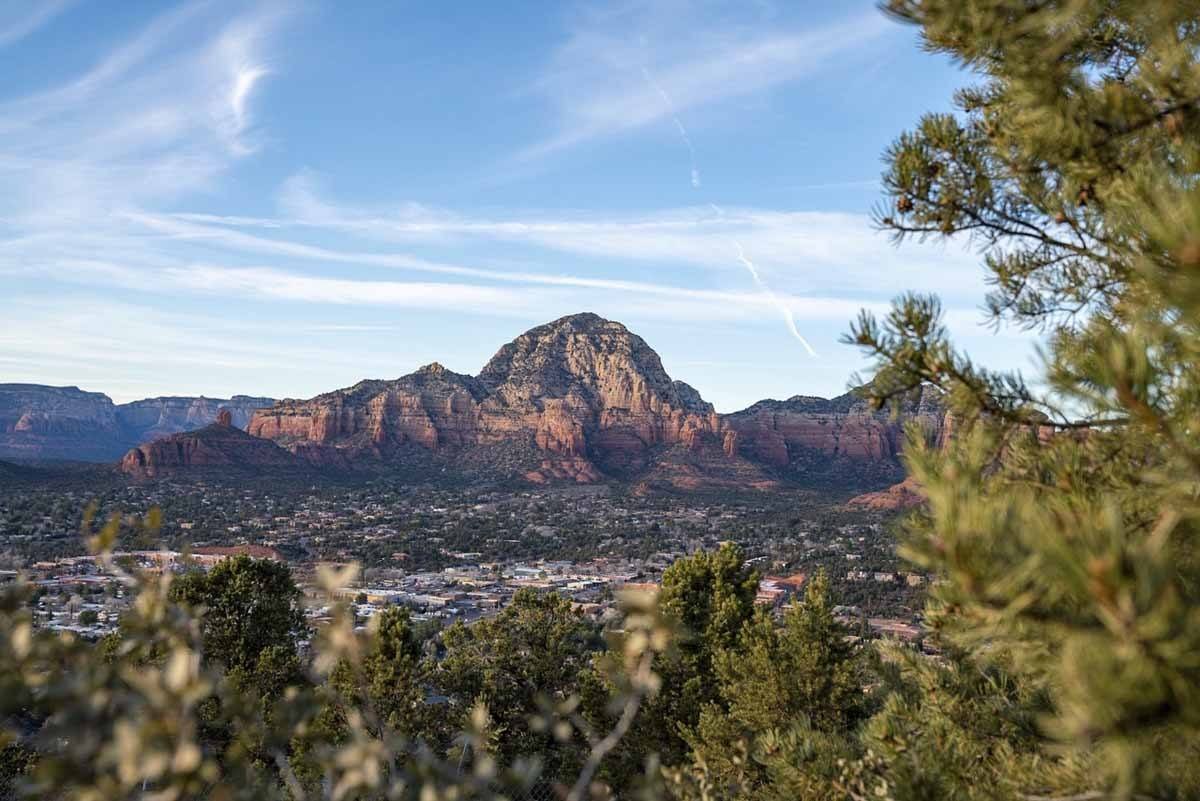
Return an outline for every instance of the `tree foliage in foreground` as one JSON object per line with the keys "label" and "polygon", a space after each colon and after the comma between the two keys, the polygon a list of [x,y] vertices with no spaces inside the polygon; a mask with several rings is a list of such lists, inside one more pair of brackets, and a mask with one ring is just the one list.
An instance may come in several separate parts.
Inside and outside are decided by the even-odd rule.
{"label": "tree foliage in foreground", "polygon": [[[136,595],[117,636],[95,645],[70,634],[35,629],[27,603],[28,588],[10,585],[0,595],[0,789],[20,797],[90,801],[121,799],[330,799],[496,799],[521,796],[539,777],[538,753],[521,753],[508,760],[498,751],[492,719],[480,697],[462,696],[472,707],[451,751],[434,747],[411,730],[427,717],[411,714],[424,703],[417,644],[405,612],[397,610],[376,616],[366,632],[356,631],[354,613],[347,603],[335,606],[333,619],[316,632],[310,653],[277,693],[263,692],[264,661],[282,649],[296,655],[295,586],[284,566],[233,559],[203,576],[131,575],[107,558],[120,521],[115,517],[93,540],[93,546]],[[626,640],[614,659],[620,664],[624,726],[659,686],[651,665],[670,637],[668,625],[648,600],[633,595],[623,602]],[[565,778],[564,797],[582,801],[612,743],[602,734],[590,736],[575,750],[577,774]],[[228,603],[275,611],[278,627],[256,632],[225,626],[222,610]],[[517,618],[540,608],[556,621],[578,620],[555,596],[523,598]],[[495,645],[506,650],[545,644],[519,638],[514,627],[498,624]],[[353,570],[321,572],[321,585],[331,593],[354,579]],[[583,664],[589,652],[581,641],[568,641],[558,655]],[[534,728],[528,719],[513,722],[510,739]],[[483,654],[475,666],[484,677],[489,669]],[[243,669],[251,663],[258,672],[250,681]],[[528,718],[538,713],[534,699],[528,700]],[[227,592],[236,586],[247,593],[235,599]]]}
{"label": "tree foliage in foreground", "polygon": [[691,767],[673,774],[680,785],[675,792],[685,798],[694,793],[711,798],[809,799],[838,798],[839,761],[856,756],[853,733],[868,711],[866,654],[844,626],[833,618],[827,578],[821,573],[808,583],[803,601],[786,608],[781,625],[763,608],[742,626],[736,642],[721,650],[714,661],[719,698],[703,707],[696,725],[685,735],[691,747]]}
{"label": "tree foliage in foreground", "polygon": [[[716,551],[699,553],[675,562],[664,572],[657,604],[680,635],[656,666],[663,687],[647,703],[606,769],[606,776],[618,786],[626,785],[641,769],[649,754],[669,765],[684,762],[688,756],[687,731],[698,724],[705,704],[720,702],[720,687],[715,666],[719,653],[735,645],[744,625],[752,618],[759,579],[757,572],[745,565],[743,555],[737,547],[726,542]],[[590,716],[599,726],[610,721],[604,709],[611,705],[612,696],[621,696],[620,683],[610,680],[601,666],[588,687],[592,691],[585,696]]]}
{"label": "tree foliage in foreground", "polygon": [[579,694],[581,678],[594,652],[603,645],[597,627],[572,608],[571,601],[555,593],[543,593],[527,588],[518,591],[510,604],[497,615],[467,626],[458,621],[442,633],[443,654],[431,679],[459,703],[451,711],[465,715],[472,704],[486,705],[497,744],[492,751],[506,764],[520,756],[542,755],[545,773],[556,778],[578,770],[585,744],[578,738],[564,738],[568,741],[556,744],[552,736],[529,727],[529,718],[543,705],[560,705]]}
{"label": "tree foliage in foreground", "polygon": [[172,601],[192,611],[200,619],[206,661],[221,665],[232,678],[254,688],[266,697],[275,697],[289,684],[294,683],[299,671],[297,641],[306,631],[300,593],[286,565],[268,560],[253,560],[245,555],[221,561],[209,571],[193,570],[180,576],[171,583],[170,594]]}
{"label": "tree foliage in foreground", "polygon": [[956,96],[957,114],[928,114],[890,150],[885,181],[890,199],[878,217],[898,237],[970,236],[981,247],[991,288],[987,306],[997,322],[1034,327],[1047,335],[1043,370],[1033,381],[980,368],[951,346],[934,298],[905,296],[882,321],[864,313],[849,337],[877,359],[873,393],[882,403],[925,383],[940,387],[955,418],[956,437],[940,449],[914,435],[907,461],[929,498],[928,509],[910,523],[904,555],[944,578],[933,592],[929,619],[944,641],[962,649],[963,659],[942,673],[922,665],[909,674],[910,693],[896,695],[865,733],[871,762],[854,785],[871,798],[978,797],[1177,798],[1200,794],[1200,565],[1197,552],[1197,490],[1200,474],[1200,4],[1191,0],[889,0],[889,13],[919,26],[927,49],[954,57],[981,80]]}

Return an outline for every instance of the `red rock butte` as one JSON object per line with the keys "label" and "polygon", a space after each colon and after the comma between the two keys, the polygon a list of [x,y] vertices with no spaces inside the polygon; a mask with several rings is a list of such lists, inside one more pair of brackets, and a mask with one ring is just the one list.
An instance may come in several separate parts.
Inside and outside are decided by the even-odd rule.
{"label": "red rock butte", "polygon": [[[799,395],[784,401],[764,400],[740,412],[720,415],[695,389],[668,376],[656,351],[620,323],[582,312],[534,328],[501,347],[476,376],[456,373],[435,362],[394,380],[368,380],[305,400],[283,400],[254,412],[247,425],[248,439],[273,445],[296,460],[316,467],[343,469],[402,462],[421,452],[452,460],[498,464],[532,482],[595,482],[609,477],[637,480],[640,486],[765,488],[796,476],[811,478],[829,465],[879,466],[877,487],[903,476],[898,462],[904,421],[916,418],[934,440],[948,430],[944,412],[934,396],[924,391],[905,402],[897,416],[874,410],[854,391],[830,400]],[[141,458],[130,452],[131,472],[145,472]],[[222,413],[215,428],[229,431],[228,415]],[[178,454],[185,441],[177,435],[169,449]],[[276,455],[262,450],[254,458],[271,462]],[[238,447],[226,436],[224,445]]]}

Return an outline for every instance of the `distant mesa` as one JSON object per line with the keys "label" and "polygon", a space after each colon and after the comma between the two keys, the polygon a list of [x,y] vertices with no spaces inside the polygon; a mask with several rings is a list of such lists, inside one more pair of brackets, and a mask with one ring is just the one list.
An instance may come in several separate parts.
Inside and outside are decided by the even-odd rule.
{"label": "distant mesa", "polygon": [[940,446],[950,432],[950,419],[936,389],[925,387],[903,398],[896,411],[871,409],[861,388],[829,400],[808,396],[795,396],[784,401],[763,400],[744,410],[723,417],[723,421],[737,436],[736,449],[739,454],[792,476],[826,474],[843,484],[850,475],[858,475],[877,485],[901,481],[904,476],[900,456],[906,436],[905,425],[915,421],[925,433],[927,440]]}
{"label": "distant mesa", "polygon": [[27,384],[0,384],[0,459],[15,460],[61,460],[106,461],[114,458],[127,447],[114,405],[107,396],[97,393],[85,392],[76,387],[50,387]]}
{"label": "distant mesa", "polygon": [[254,413],[248,433],[274,441],[320,466],[346,464],[357,467],[404,462],[418,449],[459,465],[483,465],[537,483],[587,483],[613,479],[632,482],[636,489],[683,490],[774,487],[792,481],[877,487],[901,480],[904,471],[899,461],[905,421],[916,418],[934,441],[944,436],[947,421],[938,398],[927,390],[907,400],[897,416],[872,410],[859,392],[830,399],[797,396],[785,401],[762,401],[740,412],[720,416],[695,388],[668,376],[656,351],[620,323],[585,312],[565,317],[529,330],[500,348],[476,376],[455,373],[435,363],[395,380],[371,380],[306,400],[288,400]]}
{"label": "distant mesa", "polygon": [[232,419],[231,424],[244,430],[256,409],[272,406],[275,400],[271,398],[239,395],[227,399],[181,396],[152,398],[116,406],[117,418],[122,427],[141,443],[162,435],[195,429],[214,422],[221,410],[228,411]]}
{"label": "distant mesa", "polygon": [[75,454],[101,455],[130,435],[195,419],[199,422],[148,443],[134,442],[120,463],[127,474],[144,478],[221,465],[256,471],[307,466],[319,470],[373,471],[403,468],[452,472],[487,480],[516,480],[537,484],[621,481],[638,491],[681,491],[771,488],[788,485],[820,485],[847,492],[878,489],[900,481],[905,474],[899,459],[905,422],[916,420],[933,443],[945,439],[950,428],[939,398],[930,389],[912,394],[895,415],[871,409],[859,391],[828,399],[797,395],[784,401],[764,400],[733,414],[718,414],[695,388],[669,377],[656,351],[621,323],[583,312],[534,327],[498,349],[476,376],[460,374],[434,362],[398,379],[371,379],[305,400],[236,397],[227,401],[161,398],[113,407],[107,397],[72,389],[0,384],[0,421],[8,439],[0,442],[0,459],[19,442],[34,442],[15,427],[20,418],[4,414],[6,388],[24,386],[20,402],[7,404],[77,440]]}
{"label": "distant mesa", "polygon": [[110,462],[120,458],[130,448],[164,435],[200,428],[215,421],[220,410],[225,409],[230,413],[233,425],[244,428],[257,408],[272,406],[275,399],[240,395],[227,399],[199,397],[158,397],[117,405],[105,394],[83,391],[74,386],[64,387],[10,383],[0,385],[0,459],[24,461],[77,461]]}

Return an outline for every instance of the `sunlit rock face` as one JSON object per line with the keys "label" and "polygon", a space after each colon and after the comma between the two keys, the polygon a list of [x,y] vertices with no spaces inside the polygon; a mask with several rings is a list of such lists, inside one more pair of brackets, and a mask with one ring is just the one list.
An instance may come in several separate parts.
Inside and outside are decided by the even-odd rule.
{"label": "sunlit rock face", "polygon": [[681,443],[695,444],[703,435],[716,435],[720,425],[719,418],[692,387],[670,379],[655,351],[623,325],[592,314],[578,314],[536,327],[501,348],[478,375],[489,394],[480,407],[480,432],[484,438],[502,438],[533,430],[539,448],[568,457],[586,456],[607,472],[624,473],[644,468],[649,452],[656,447]]}
{"label": "sunlit rock face", "polygon": [[916,419],[935,443],[949,437],[950,423],[934,391],[920,390],[902,403],[898,413],[872,410],[856,391],[831,399],[797,396],[783,401],[765,400],[737,413],[719,415],[692,386],[671,379],[654,349],[623,325],[585,312],[530,329],[499,349],[477,376],[454,373],[437,362],[393,380],[369,380],[303,401],[240,396],[231,398],[159,397],[115,406],[107,396],[74,388],[0,384],[0,458],[119,460],[131,475],[149,477],[173,471],[224,464],[267,467],[300,464],[342,471],[438,464],[437,470],[464,467],[485,478],[520,478],[537,483],[629,480],[637,488],[766,488],[789,482],[820,482],[847,489],[874,489],[900,481],[904,423]]}
{"label": "sunlit rock face", "polygon": [[925,503],[925,496],[918,483],[910,476],[900,482],[882,490],[865,493],[855,496],[848,501],[848,505],[880,511],[894,511],[912,508]]}
{"label": "sunlit rock face", "polygon": [[432,451],[452,450],[471,446],[479,441],[479,404],[486,392],[476,379],[450,371],[435,362],[396,380],[370,380],[307,400],[285,400],[254,414],[247,431],[255,436],[271,439],[314,463],[333,467],[353,459],[386,459],[404,445],[416,445]]}
{"label": "sunlit rock face", "polygon": [[217,414],[216,422],[197,430],[172,434],[134,448],[127,452],[120,463],[121,470],[129,476],[139,479],[156,478],[185,471],[218,470],[224,473],[239,471],[254,473],[299,469],[304,465],[296,456],[269,440],[253,437],[235,426],[232,410],[222,409]]}
{"label": "sunlit rock face", "polygon": [[903,447],[905,423],[917,420],[933,442],[940,443],[949,433],[950,421],[934,389],[926,388],[904,401],[898,410],[873,410],[857,390],[832,399],[796,396],[784,401],[769,400],[761,401],[742,411],[724,416],[723,421],[736,435],[736,450],[746,457],[779,468],[787,467],[803,455],[821,454],[831,458],[874,461],[897,459]]}
{"label": "sunlit rock face", "polygon": [[395,380],[370,380],[307,400],[287,400],[255,412],[247,427],[250,434],[272,440],[315,465],[341,467],[403,461],[418,447],[452,460],[486,450],[490,459],[510,446],[513,453],[534,454],[516,472],[533,482],[589,482],[614,477],[684,488],[711,486],[775,486],[779,475],[801,462],[812,470],[812,457],[889,463],[889,477],[902,444],[903,422],[918,417],[934,437],[943,436],[944,420],[935,398],[916,397],[897,418],[872,410],[853,392],[832,400],[797,396],[787,401],[763,401],[741,412],[720,416],[690,385],[670,379],[654,349],[622,324],[584,312],[533,328],[499,349],[476,377],[455,373],[435,363]]}
{"label": "sunlit rock face", "polygon": [[717,436],[720,419],[691,386],[669,379],[657,354],[640,338],[620,324],[589,314],[578,314],[534,328],[502,347],[476,377],[455,373],[435,363],[393,381],[368,381],[305,401],[284,401],[255,414],[248,429],[252,435],[268,438],[320,462],[329,456],[327,448],[308,448],[313,443],[334,448],[353,458],[370,457],[385,459],[414,444],[435,452],[452,453],[475,446],[508,443],[530,444],[547,456],[530,473],[534,480],[564,478],[575,481],[598,481],[603,471],[620,473],[644,468],[649,451],[659,446],[681,443],[696,445],[704,435]]}

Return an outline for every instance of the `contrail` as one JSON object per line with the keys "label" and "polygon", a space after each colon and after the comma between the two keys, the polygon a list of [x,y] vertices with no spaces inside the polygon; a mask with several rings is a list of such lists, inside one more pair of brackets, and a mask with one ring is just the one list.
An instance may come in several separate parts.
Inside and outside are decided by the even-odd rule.
{"label": "contrail", "polygon": [[[746,267],[757,287],[765,294],[781,313],[793,337],[799,341],[811,357],[819,357],[815,351],[804,337],[799,332],[790,308],[772,291],[762,278],[753,262],[747,257],[741,244],[736,238],[730,237],[729,240],[737,252],[738,261]],[[711,201],[708,205],[719,217],[725,217],[725,212],[721,207]]]}
{"label": "contrail", "polygon": [[660,96],[669,112],[682,140],[688,149],[690,160],[691,183],[694,188],[700,188],[701,184],[700,173],[697,166],[695,149],[686,129],[677,115],[673,100],[665,90],[653,77],[647,67],[642,66],[641,71],[646,81]]}
{"label": "contrail", "polygon": [[[736,238],[730,237],[730,241],[736,250],[738,261],[746,267],[755,284],[779,311],[783,317],[792,336],[800,342],[810,357],[818,358],[818,354],[798,330],[790,307],[775,294],[762,278],[753,262],[747,257],[741,244]],[[694,147],[685,127],[677,115],[674,104],[670,96],[660,84],[655,80],[647,67],[643,65],[641,69],[643,76],[647,82],[661,97],[689,153],[691,166],[691,181],[693,188],[699,189],[701,185],[700,175],[697,165]],[[710,201],[709,206],[720,218],[725,216],[723,209]]]}
{"label": "contrail", "polygon": [[761,277],[755,265],[746,255],[740,243],[735,239],[730,239],[738,253],[737,259],[747,268],[755,283],[777,308],[784,318],[793,337],[799,341],[811,357],[817,358],[817,354],[806,339],[800,334],[795,323],[794,317],[789,306],[785,303],[772,291]]}

